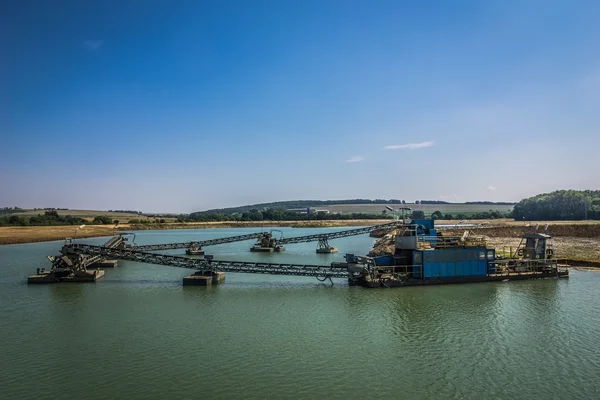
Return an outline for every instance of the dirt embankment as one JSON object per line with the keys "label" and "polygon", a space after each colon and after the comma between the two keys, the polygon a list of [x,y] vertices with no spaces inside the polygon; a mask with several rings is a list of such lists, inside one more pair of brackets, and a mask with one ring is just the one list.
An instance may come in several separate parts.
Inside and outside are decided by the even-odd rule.
{"label": "dirt embankment", "polygon": [[544,225],[539,225],[537,231],[533,225],[529,227],[521,226],[495,226],[474,228],[452,229],[443,229],[445,235],[462,235],[465,229],[470,229],[474,234],[483,235],[491,237],[520,237],[525,233],[530,232],[547,233],[554,237],[580,237],[585,238],[600,237],[600,224],[556,224],[548,225],[547,231]]}
{"label": "dirt embankment", "polygon": [[185,223],[181,224],[174,223],[158,224],[121,224],[117,229],[112,225],[87,225],[82,229],[76,231],[77,226],[50,226],[0,227],[0,244],[13,244],[48,241],[62,240],[68,237],[86,238],[115,235],[122,231],[137,230],[195,229],[212,228],[223,228],[242,227],[246,228],[277,227],[315,228],[330,227],[359,226],[371,226],[391,222],[387,220],[336,220],[334,221],[266,221],[256,222],[252,221],[242,222]]}
{"label": "dirt embankment", "polygon": [[37,242],[60,240],[67,238],[86,238],[106,236],[110,236],[118,234],[113,225],[91,225],[76,231],[77,226],[42,226],[10,227],[0,227],[0,244],[13,244]]}

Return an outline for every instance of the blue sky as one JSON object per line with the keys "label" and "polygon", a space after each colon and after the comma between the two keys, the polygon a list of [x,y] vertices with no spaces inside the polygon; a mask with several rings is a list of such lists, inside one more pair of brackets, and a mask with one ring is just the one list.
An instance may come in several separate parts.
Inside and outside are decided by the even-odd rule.
{"label": "blue sky", "polygon": [[182,212],[268,201],[300,199],[377,198],[510,201],[559,188],[599,189],[600,181],[600,3],[595,1],[213,1],[89,1],[8,1],[0,5],[0,169],[0,206],[135,209],[151,212]]}

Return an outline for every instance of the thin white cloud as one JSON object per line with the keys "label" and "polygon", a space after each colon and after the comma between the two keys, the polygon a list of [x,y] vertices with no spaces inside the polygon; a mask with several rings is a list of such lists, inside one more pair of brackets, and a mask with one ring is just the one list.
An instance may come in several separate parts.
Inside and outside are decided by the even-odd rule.
{"label": "thin white cloud", "polygon": [[491,185],[489,185],[487,189],[490,191],[496,191],[497,188],[495,186]]}
{"label": "thin white cloud", "polygon": [[344,162],[349,163],[353,163],[360,162],[364,161],[365,158],[362,156],[353,156],[349,158]]}
{"label": "thin white cloud", "polygon": [[452,200],[456,201],[458,198],[459,197],[455,194],[451,195],[443,195],[439,196],[441,200],[448,201],[452,201]]}
{"label": "thin white cloud", "polygon": [[85,46],[89,48],[90,49],[95,50],[101,47],[104,43],[104,41],[102,40],[87,40],[83,42]]}
{"label": "thin white cloud", "polygon": [[425,148],[434,146],[434,141],[425,141],[427,142],[413,143],[398,145],[393,145],[385,146],[384,149],[392,150],[405,149],[410,149],[410,150],[414,149]]}

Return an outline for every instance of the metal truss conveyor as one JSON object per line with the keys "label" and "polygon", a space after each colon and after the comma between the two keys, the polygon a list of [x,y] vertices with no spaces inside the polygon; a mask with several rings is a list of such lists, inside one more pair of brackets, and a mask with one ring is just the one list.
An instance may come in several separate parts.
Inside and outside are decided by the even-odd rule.
{"label": "metal truss conveyor", "polygon": [[260,237],[264,234],[259,232],[260,233],[254,233],[243,235],[213,239],[209,240],[188,242],[172,243],[161,244],[141,245],[135,246],[134,249],[141,251],[158,251],[163,250],[184,249],[189,248],[195,245],[199,247],[215,245],[255,239]]}
{"label": "metal truss conveyor", "polygon": [[315,234],[311,235],[296,237],[278,239],[276,244],[286,244],[301,243],[328,240],[339,238],[359,235],[368,233],[382,229],[393,229],[403,225],[403,221],[394,221],[394,222],[385,224],[377,225],[354,229],[335,232]]}
{"label": "metal truss conveyor", "polygon": [[149,253],[135,249],[122,249],[83,244],[68,244],[63,247],[63,254],[85,254],[110,259],[116,259],[132,261],[205,271],[210,271],[250,273],[315,277],[323,279],[334,278],[349,278],[346,264],[316,265],[311,265],[279,263],[228,261],[208,259],[191,259],[186,257]]}
{"label": "metal truss conveyor", "polygon": [[[185,249],[193,247],[201,248],[204,246],[208,246],[235,242],[262,238],[265,234],[269,235],[269,233],[263,232],[258,232],[250,234],[199,241],[173,243],[142,245],[138,245],[132,248],[141,251],[155,251],[181,249]],[[277,239],[276,243],[282,245],[287,244],[300,243],[329,240],[339,238],[359,235],[382,229],[392,229],[403,225],[403,221],[395,221],[390,223],[359,228],[335,232],[315,234],[305,236]]]}

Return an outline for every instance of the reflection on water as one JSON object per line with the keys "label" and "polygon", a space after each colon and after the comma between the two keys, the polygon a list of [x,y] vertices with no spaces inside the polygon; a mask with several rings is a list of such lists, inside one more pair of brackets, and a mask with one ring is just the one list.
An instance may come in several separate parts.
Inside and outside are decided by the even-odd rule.
{"label": "reflection on water", "polygon": [[[188,270],[121,261],[119,267],[107,270],[105,278],[94,284],[26,286],[25,277],[44,263],[44,257],[59,250],[60,242],[0,247],[0,316],[2,323],[0,346],[4,368],[0,369],[1,399],[223,398],[394,398],[599,399],[600,349],[600,303],[597,295],[600,284],[600,274],[573,271],[570,280],[466,284],[379,290],[348,286],[343,280],[336,280],[333,288],[312,278],[238,274],[228,274],[223,286],[195,287],[180,285]],[[314,244],[289,245],[285,254],[248,253],[251,241],[207,248],[217,258],[317,263],[341,260],[345,252],[365,254],[374,240],[365,236],[335,241],[341,253],[325,257],[314,253]],[[206,239],[248,233],[249,229],[166,232],[140,232],[135,239],[140,244]],[[284,230],[286,237],[307,234],[313,229]]]}

